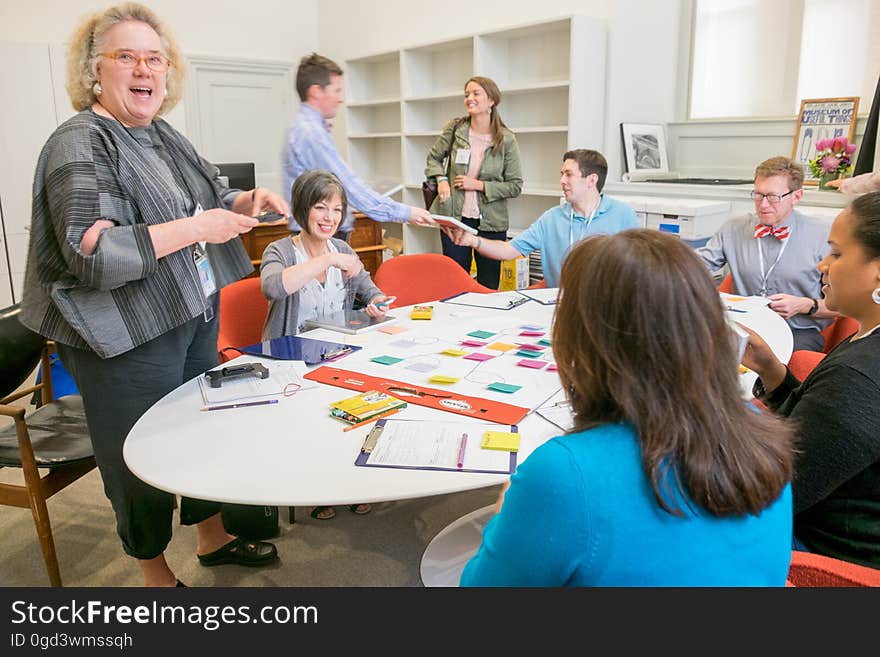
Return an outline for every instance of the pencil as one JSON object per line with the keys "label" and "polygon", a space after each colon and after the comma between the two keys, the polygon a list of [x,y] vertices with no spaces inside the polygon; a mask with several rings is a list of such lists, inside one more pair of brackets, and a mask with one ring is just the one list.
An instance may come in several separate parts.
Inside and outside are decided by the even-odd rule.
{"label": "pencil", "polygon": [[356,428],[364,426],[378,420],[389,416],[395,413],[399,412],[400,409],[394,409],[387,412],[376,416],[367,420],[357,423],[347,427],[343,428],[343,432],[347,432]]}

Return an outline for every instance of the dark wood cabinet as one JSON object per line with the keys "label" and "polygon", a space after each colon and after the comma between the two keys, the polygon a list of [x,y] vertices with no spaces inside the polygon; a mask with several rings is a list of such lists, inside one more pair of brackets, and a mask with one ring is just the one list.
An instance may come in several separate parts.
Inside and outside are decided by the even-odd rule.
{"label": "dark wood cabinet", "polygon": [[[366,270],[374,277],[382,261],[382,254],[384,247],[382,240],[382,224],[368,218],[363,213],[355,212],[355,225],[349,241],[350,245],[359,256]],[[262,253],[270,243],[290,234],[286,224],[272,225],[261,224],[248,233],[241,236],[242,242],[256,269],[252,276],[258,276]]]}

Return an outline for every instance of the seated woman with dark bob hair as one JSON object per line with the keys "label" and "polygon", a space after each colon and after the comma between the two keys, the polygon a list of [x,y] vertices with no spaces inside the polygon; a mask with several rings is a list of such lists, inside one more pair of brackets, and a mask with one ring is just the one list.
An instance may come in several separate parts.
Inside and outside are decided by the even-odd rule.
{"label": "seated woman with dark bob hair", "polygon": [[658,231],[638,229],[585,240],[573,249],[563,264],[552,341],[562,383],[575,416],[574,429],[539,446],[517,470],[499,503],[499,512],[485,527],[481,548],[465,569],[460,583],[470,586],[784,586],[791,554],[791,432],[781,421],[760,413],[743,401],[739,392],[737,354],[717,291],[697,255],[678,239]]}

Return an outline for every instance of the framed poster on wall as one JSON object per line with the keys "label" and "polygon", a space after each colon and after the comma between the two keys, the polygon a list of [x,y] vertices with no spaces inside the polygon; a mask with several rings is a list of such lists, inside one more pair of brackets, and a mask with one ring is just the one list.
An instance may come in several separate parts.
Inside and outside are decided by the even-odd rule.
{"label": "framed poster on wall", "polygon": [[792,153],[792,159],[804,166],[804,185],[817,185],[819,181],[812,174],[808,165],[809,161],[816,156],[815,144],[820,140],[842,136],[853,142],[859,102],[859,97],[840,97],[842,98],[802,99],[800,108]]}

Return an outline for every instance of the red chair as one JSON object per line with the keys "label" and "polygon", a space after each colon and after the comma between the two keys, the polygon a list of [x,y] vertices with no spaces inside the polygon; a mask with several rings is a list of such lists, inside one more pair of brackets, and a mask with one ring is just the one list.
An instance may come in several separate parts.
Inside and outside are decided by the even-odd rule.
{"label": "red chair", "polygon": [[382,263],[376,273],[374,282],[387,296],[397,296],[394,306],[405,306],[444,299],[465,292],[491,293],[495,291],[479,284],[452,259],[441,254],[413,254],[397,256]]}
{"label": "red chair", "polygon": [[849,317],[843,316],[837,316],[834,320],[828,327],[821,332],[825,340],[824,353],[828,353],[836,346],[845,339],[858,331],[859,325],[857,321]]}
{"label": "red chair", "polygon": [[218,351],[220,362],[225,362],[240,355],[236,348],[260,342],[264,322],[268,313],[268,301],[262,294],[259,276],[237,281],[221,289],[220,296]]}
{"label": "red chair", "polygon": [[805,350],[799,350],[793,352],[788,364],[788,368],[798,380],[804,381],[810,373],[826,355],[825,353]]}
{"label": "red chair", "polygon": [[731,294],[733,293],[733,285],[732,276],[729,272],[727,275],[719,285],[718,289],[720,293],[721,292]]}
{"label": "red chair", "polygon": [[542,278],[541,280],[536,283],[533,284],[528,286],[527,289],[546,289],[547,287],[546,280]]}
{"label": "red chair", "polygon": [[798,551],[793,551],[787,582],[787,586],[800,587],[880,587],[880,570],[847,562],[822,555]]}

